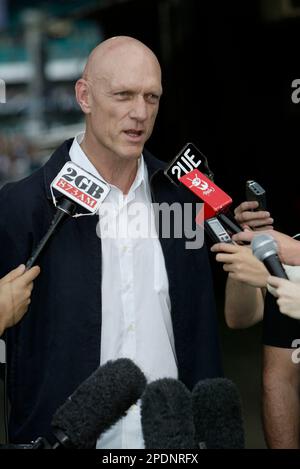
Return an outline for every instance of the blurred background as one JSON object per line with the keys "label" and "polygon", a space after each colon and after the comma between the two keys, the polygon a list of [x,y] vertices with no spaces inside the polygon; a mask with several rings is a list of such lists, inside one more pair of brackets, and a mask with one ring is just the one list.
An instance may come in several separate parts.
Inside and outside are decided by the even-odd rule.
{"label": "blurred background", "polygon": [[[300,105],[292,101],[292,82],[300,77],[298,46],[300,39],[300,0],[213,0],[209,2],[202,0],[66,0],[48,2],[29,0],[0,0],[0,187],[7,182],[19,179],[29,174],[45,162],[55,147],[84,128],[82,115],[74,97],[74,83],[80,76],[88,54],[98,43],[112,35],[131,35],[144,42],[156,53],[162,65],[164,92],[156,128],[147,146],[159,159],[171,160],[187,142],[193,142],[207,157],[211,168],[215,175],[215,182],[233,197],[235,207],[244,199],[246,179],[255,179],[266,189],[268,206],[275,220],[276,228],[292,235],[299,231],[298,217],[300,206],[297,169],[300,111]],[[243,400],[247,435],[247,448],[265,448],[260,415],[261,325],[244,331],[231,331],[224,325],[223,308],[225,277],[222,270],[211,258],[216,288],[226,376],[234,380],[240,388]]]}

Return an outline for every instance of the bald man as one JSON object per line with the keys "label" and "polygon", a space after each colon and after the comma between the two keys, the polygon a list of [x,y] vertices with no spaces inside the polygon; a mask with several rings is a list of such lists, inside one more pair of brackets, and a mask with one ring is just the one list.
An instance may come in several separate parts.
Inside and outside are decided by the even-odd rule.
{"label": "bald man", "polygon": [[[45,166],[23,181],[6,186],[0,193],[0,266],[7,271],[11,266],[28,257],[47,229],[55,211],[49,185],[65,163],[69,160],[97,176],[110,190],[97,215],[68,219],[61,225],[40,258],[41,274],[35,287],[28,312],[23,321],[9,331],[8,361],[9,365],[9,392],[11,404],[10,437],[13,442],[27,442],[41,435],[51,438],[50,422],[55,411],[74,390],[100,365],[120,357],[126,357],[134,361],[144,372],[149,382],[164,377],[178,378],[191,389],[200,379],[218,376],[221,372],[218,335],[210,268],[206,247],[187,250],[185,233],[179,238],[174,228],[166,238],[158,226],[151,223],[145,237],[146,221],[155,219],[153,202],[167,205],[177,203],[182,210],[185,203],[196,204],[193,194],[172,184],[164,175],[165,164],[154,157],[144,147],[152,132],[157,114],[162,90],[160,65],[152,51],[136,39],[128,37],[117,37],[106,40],[94,49],[89,57],[83,74],[75,86],[77,100],[85,116],[86,131],[65,142],[55,152]],[[98,448],[144,448],[139,402],[128,410],[127,415],[94,442]],[[137,208],[147,215],[137,220]]]}

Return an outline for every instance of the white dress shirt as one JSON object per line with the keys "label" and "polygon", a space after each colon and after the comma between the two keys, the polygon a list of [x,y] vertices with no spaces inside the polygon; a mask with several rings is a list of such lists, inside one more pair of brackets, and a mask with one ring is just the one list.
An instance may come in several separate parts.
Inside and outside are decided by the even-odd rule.
{"label": "white dress shirt", "polygon": [[[135,179],[127,195],[123,195],[122,191],[113,185],[100,210],[98,230],[101,234],[102,268],[102,318],[100,364],[123,357],[133,360],[143,370],[148,382],[165,377],[169,377],[177,379],[178,375],[170,310],[169,286],[162,249],[155,230],[147,168],[141,155]],[[140,417],[140,402],[130,408],[125,417],[121,419],[111,428],[99,437],[96,448],[144,448]],[[71,160],[105,182],[83,151],[80,144],[85,134],[79,134],[74,140],[70,150]],[[146,214],[150,215],[152,230],[147,238],[143,229],[147,226]],[[142,207],[142,221],[135,216],[133,212]],[[115,227],[117,227],[118,236],[114,236]],[[138,235],[141,227],[143,233]]]}

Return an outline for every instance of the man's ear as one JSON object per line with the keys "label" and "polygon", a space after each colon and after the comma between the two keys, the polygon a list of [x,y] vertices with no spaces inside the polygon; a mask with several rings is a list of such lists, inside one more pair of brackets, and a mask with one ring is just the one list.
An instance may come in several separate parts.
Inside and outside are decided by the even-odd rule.
{"label": "man's ear", "polygon": [[91,112],[90,105],[90,92],[88,82],[83,78],[81,78],[76,82],[75,87],[76,98],[78,103],[82,110],[85,114],[89,114]]}

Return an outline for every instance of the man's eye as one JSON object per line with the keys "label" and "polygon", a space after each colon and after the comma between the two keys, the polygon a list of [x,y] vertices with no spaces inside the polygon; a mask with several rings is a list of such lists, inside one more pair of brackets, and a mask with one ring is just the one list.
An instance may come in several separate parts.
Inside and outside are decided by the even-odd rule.
{"label": "man's eye", "polygon": [[130,92],[124,91],[119,92],[115,93],[115,96],[120,99],[129,99],[131,95]]}
{"label": "man's eye", "polygon": [[148,101],[149,102],[154,104],[158,103],[160,98],[159,95],[154,94],[150,93],[152,94],[148,94],[146,97]]}

